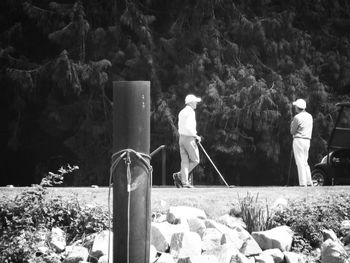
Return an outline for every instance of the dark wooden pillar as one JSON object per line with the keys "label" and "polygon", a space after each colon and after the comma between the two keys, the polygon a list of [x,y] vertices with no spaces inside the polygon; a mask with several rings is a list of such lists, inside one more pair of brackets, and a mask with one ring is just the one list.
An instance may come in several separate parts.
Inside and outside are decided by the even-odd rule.
{"label": "dark wooden pillar", "polygon": [[126,149],[131,149],[141,154],[143,159],[131,152],[125,154],[113,171],[113,230],[114,234],[113,243],[113,263],[149,263],[150,236],[151,211],[151,174],[143,160],[150,161],[148,157],[150,146],[150,82],[146,81],[121,81],[123,82],[113,82],[113,153],[117,153]]}

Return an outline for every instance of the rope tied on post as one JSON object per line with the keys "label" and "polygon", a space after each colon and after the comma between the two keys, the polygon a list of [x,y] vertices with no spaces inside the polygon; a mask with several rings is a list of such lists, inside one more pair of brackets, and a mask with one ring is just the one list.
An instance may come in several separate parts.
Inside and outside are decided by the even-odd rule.
{"label": "rope tied on post", "polygon": [[[109,233],[111,228],[110,225],[110,196],[113,174],[122,159],[126,166],[127,185],[126,190],[128,193],[128,200],[127,207],[128,213],[127,240],[128,247],[127,250],[127,262],[129,262],[129,257],[130,257],[129,253],[130,233],[130,192],[138,187],[132,187],[132,176],[131,172],[132,156],[133,155],[146,167],[146,171],[150,176],[152,178],[153,169],[150,163],[151,156],[147,154],[136,151],[132,149],[124,149],[115,153],[111,156],[112,161],[110,169],[109,187],[108,198],[108,206],[109,228]],[[110,262],[110,236],[109,234],[108,243],[108,262]]]}
{"label": "rope tied on post", "polygon": [[124,159],[124,160],[127,165],[130,169],[131,161],[130,153],[133,153],[138,159],[142,161],[143,164],[147,167],[148,171],[148,172],[152,173],[153,169],[152,167],[147,160],[147,159],[150,160],[151,158],[151,156],[147,154],[135,151],[136,150],[130,149],[124,149],[122,150],[117,152],[112,155],[112,163],[110,173],[110,180],[111,180],[113,172],[118,165],[121,159],[123,159],[124,156],[127,155]]}

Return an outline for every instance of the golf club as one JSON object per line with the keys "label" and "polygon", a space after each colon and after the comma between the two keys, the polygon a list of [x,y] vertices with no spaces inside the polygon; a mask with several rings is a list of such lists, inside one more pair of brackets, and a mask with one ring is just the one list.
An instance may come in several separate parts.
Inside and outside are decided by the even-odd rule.
{"label": "golf club", "polygon": [[288,174],[287,181],[287,185],[285,186],[289,186],[290,180],[291,170],[293,158],[293,149],[292,147],[290,154],[289,165]]}
{"label": "golf club", "polygon": [[227,187],[230,187],[225,180],[218,169],[217,168],[207,153],[202,145],[198,140],[197,143],[200,147],[208,159],[212,165],[223,181]]}

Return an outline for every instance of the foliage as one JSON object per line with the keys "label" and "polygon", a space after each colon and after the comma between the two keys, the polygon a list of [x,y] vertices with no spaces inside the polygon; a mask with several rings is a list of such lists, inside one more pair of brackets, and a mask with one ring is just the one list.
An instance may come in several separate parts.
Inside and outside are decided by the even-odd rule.
{"label": "foliage", "polygon": [[[271,221],[272,213],[269,208],[267,204],[264,208],[258,199],[259,198],[259,194],[256,195],[256,197],[253,196],[248,192],[246,197],[242,199],[239,198],[240,211],[239,214],[246,226],[247,231],[250,233],[257,231],[262,231],[267,230],[271,228]],[[230,211],[230,215],[233,215],[238,212],[233,209]]]}
{"label": "foliage", "polygon": [[[23,192],[14,199],[0,204],[0,233],[1,237],[0,244],[0,258],[1,262],[38,262],[39,259],[35,254],[41,242],[45,242],[47,238],[43,238],[41,232],[46,237],[47,231],[55,227],[59,227],[67,233],[67,242],[71,243],[89,234],[99,232],[108,228],[108,216],[106,211],[99,207],[82,206],[77,200],[65,200],[61,197],[49,198],[48,192],[45,186],[51,185],[60,184],[64,175],[78,168],[69,166],[68,169],[61,168],[58,174],[54,173],[50,173],[46,178],[42,180],[42,184],[32,188]],[[61,262],[56,258],[52,258],[54,254],[52,250],[41,257],[52,262]]]}
{"label": "foliage", "polygon": [[293,201],[287,206],[281,207],[281,209],[270,209],[267,204],[265,207],[258,199],[259,193],[255,197],[248,193],[247,196],[242,199],[239,198],[239,208],[235,207],[230,210],[230,215],[234,216],[238,216],[242,218],[247,227],[248,232],[268,230],[278,226],[286,225],[290,227],[294,232],[292,247],[292,251],[306,254],[310,254],[314,249],[319,248],[323,242],[323,237],[322,230],[330,229],[334,231],[340,240],[348,234],[341,229],[341,222],[349,219],[350,211],[350,198],[348,194],[342,193],[336,194],[326,198],[321,197],[320,200],[310,202],[306,199]]}
{"label": "foliage", "polygon": [[58,171],[58,175],[57,173],[49,172],[47,176],[43,178],[40,184],[40,186],[44,187],[51,186],[59,184],[62,184],[64,179],[64,176],[71,173],[75,170],[79,169],[79,167],[77,166],[70,166],[68,163],[67,167],[61,167]]}
{"label": "foliage", "polygon": [[[44,187],[39,186],[25,191],[12,200],[3,200],[0,204],[0,234],[2,238],[0,242],[0,262],[61,262],[57,255],[51,251],[34,259],[35,252],[45,236],[52,227],[57,226],[65,230],[68,235],[68,243],[72,244],[78,240],[82,240],[90,233],[98,232],[108,227],[108,217],[102,206],[92,207],[82,205],[76,199],[68,200],[58,196],[52,198]],[[246,224],[257,231],[268,229],[281,225],[288,225],[294,232],[292,251],[310,255],[310,252],[320,245],[322,241],[321,230],[326,229],[332,229],[340,239],[347,234],[340,229],[340,223],[344,220],[348,220],[350,213],[350,195],[346,192],[334,192],[324,195],[326,190],[315,190],[312,197],[294,200],[282,209],[272,211],[267,205],[263,205],[258,194],[254,196],[248,193],[245,197],[239,198],[239,208],[235,207],[230,211],[230,215],[241,216]],[[160,201],[160,211],[165,212],[166,206],[165,201]],[[212,203],[208,209],[212,210],[216,203]],[[152,216],[160,216],[157,211]],[[202,204],[197,199],[196,205]],[[181,199],[176,199],[176,201],[181,203]],[[196,201],[197,197],[190,202]]]}
{"label": "foliage", "polygon": [[[35,169],[52,156],[63,156],[80,165],[81,173],[72,184],[108,184],[108,171],[112,141],[112,120],[113,82],[123,80],[150,80],[152,84],[151,149],[166,143],[169,149],[169,160],[176,160],[178,154],[176,122],[186,94],[195,93],[204,99],[198,110],[198,131],[205,139],[210,156],[219,163],[230,184],[284,184],[286,175],[284,167],[288,165],[291,142],[289,124],[292,115],[291,102],[300,96],[308,101],[308,111],[315,117],[314,130],[310,153],[310,164],[316,163],[326,150],[325,143],[329,137],[334,115],[334,104],[341,100],[349,100],[350,74],[350,50],[348,29],[350,8],[344,1],[322,0],[312,4],[299,1],[222,1],[143,1],[137,0],[95,1],[52,1],[1,1],[0,21],[3,21],[0,31],[0,75],[2,96],[9,134],[2,152],[14,162],[18,156],[32,155],[32,159],[23,171],[29,171],[31,182],[38,177]],[[202,165],[206,176],[201,177],[201,183],[216,183],[209,166],[204,159]],[[169,175],[177,168],[173,161],[168,161]],[[22,171],[9,170],[19,177]]]}
{"label": "foliage", "polygon": [[322,230],[327,229],[333,230],[340,239],[345,235],[340,228],[341,221],[348,219],[350,214],[349,197],[347,194],[342,193],[337,195],[326,198],[322,198],[322,201],[312,202],[312,203],[305,200],[291,203],[285,210],[277,211],[272,218],[272,226],[283,225],[291,226],[289,227],[296,233],[293,241],[293,250],[303,252],[309,252],[313,249],[320,247],[323,241]]}

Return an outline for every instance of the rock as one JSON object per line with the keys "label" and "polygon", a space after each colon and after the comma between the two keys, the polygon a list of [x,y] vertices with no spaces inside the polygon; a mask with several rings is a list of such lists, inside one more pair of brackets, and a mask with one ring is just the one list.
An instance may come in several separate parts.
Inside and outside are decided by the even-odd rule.
{"label": "rock", "polygon": [[50,239],[49,243],[52,248],[57,252],[62,252],[65,250],[66,246],[66,235],[64,231],[59,228],[55,227],[53,228],[52,229],[50,235]]}
{"label": "rock", "polygon": [[344,248],[350,258],[350,245],[346,245],[348,246],[344,246]]}
{"label": "rock", "polygon": [[234,230],[236,231],[241,241],[242,239],[243,243],[240,249],[239,249],[241,253],[248,257],[260,254],[262,251],[261,247],[259,245],[255,240],[249,233],[249,232],[244,229],[241,227],[236,227]]}
{"label": "rock", "polygon": [[150,261],[148,262],[156,262],[158,258],[158,254],[156,248],[152,245],[150,245],[150,252],[149,250],[150,257]]}
{"label": "rock", "polygon": [[321,249],[321,262],[324,263],[349,263],[349,260],[347,260],[348,256],[346,251],[345,249],[340,243],[329,238],[322,244]]}
{"label": "rock", "polygon": [[331,239],[331,240],[339,242],[338,241],[338,239],[334,231],[330,229],[326,229],[322,230],[322,232],[324,241],[328,240],[326,239]]}
{"label": "rock", "polygon": [[248,261],[247,263],[255,263],[255,258],[253,257],[247,257]]}
{"label": "rock", "polygon": [[229,243],[234,244],[236,248],[237,249],[239,250],[242,246],[244,242],[240,239],[238,233],[236,231],[232,230],[228,230],[223,233],[221,241],[221,245]]}
{"label": "rock", "polygon": [[[94,258],[99,258],[104,255],[108,255],[108,244],[110,244],[110,254],[112,257],[113,251],[113,232],[106,230],[103,231],[97,234],[94,240],[91,251],[91,256],[96,257]],[[109,240],[110,237],[110,242]]]}
{"label": "rock", "polygon": [[270,230],[257,232],[253,232],[252,234],[253,238],[257,241],[262,250],[277,248],[281,250],[282,251],[289,251],[291,248],[293,237],[293,232],[289,227],[285,226],[280,226]]}
{"label": "rock", "polygon": [[210,250],[216,247],[221,245],[221,241],[223,234],[218,230],[214,228],[209,228],[205,229],[202,239],[202,243],[201,248],[202,246],[202,251]]}
{"label": "rock", "polygon": [[229,263],[231,262],[231,258],[239,253],[240,253],[233,243],[228,243],[226,244],[221,245],[218,247],[214,248],[211,250],[204,251],[202,255],[212,255],[216,257],[218,259],[219,263]]}
{"label": "rock", "polygon": [[231,228],[239,227],[246,228],[246,224],[243,222],[242,218],[230,216],[229,214],[226,214],[218,218],[217,222],[221,223]]}
{"label": "rock", "polygon": [[102,256],[98,259],[98,263],[113,263],[113,258],[111,255],[109,262],[108,261],[108,255],[104,255]]}
{"label": "rock", "polygon": [[186,220],[189,226],[189,229],[190,231],[198,233],[202,239],[203,234],[206,229],[205,223],[203,219],[197,218],[190,218]]}
{"label": "rock", "polygon": [[283,252],[283,253],[285,257],[285,262],[288,263],[305,263],[306,261],[306,260],[303,255],[292,252],[286,251]]}
{"label": "rock", "polygon": [[190,230],[190,228],[187,222],[188,221],[182,220],[184,221],[179,224],[174,225],[172,224],[167,223],[169,222],[164,222],[164,224],[168,224],[171,229],[172,232],[174,233],[185,232],[189,232]]}
{"label": "rock", "polygon": [[255,259],[249,259],[244,255],[242,253],[238,252],[237,254],[231,257],[231,259],[230,263],[249,263],[254,262],[254,263],[256,262]]}
{"label": "rock", "polygon": [[215,256],[209,255],[200,255],[198,256],[194,256],[186,258],[182,258],[176,263],[219,263],[217,258]]}
{"label": "rock", "polygon": [[86,261],[88,259],[89,253],[87,248],[80,246],[72,246],[74,247],[70,247],[69,252],[67,256],[64,260],[63,263],[78,263],[82,261]]}
{"label": "rock", "polygon": [[206,228],[215,228],[222,232],[224,232],[228,229],[230,229],[230,228],[223,224],[217,222],[217,221],[210,219],[208,219],[204,221],[205,223]]}
{"label": "rock", "polygon": [[[254,232],[252,236],[236,219],[228,215],[221,216],[219,222],[206,218],[205,213],[198,209],[190,209],[186,207],[179,207],[182,209],[170,208],[166,218],[173,223],[167,221],[151,222],[150,263],[267,263],[299,263],[306,262],[306,258],[302,255],[282,250],[290,250],[293,234],[289,227],[283,226],[266,231]],[[113,263],[113,233],[106,230],[100,233],[87,236],[81,240],[77,240],[70,246],[66,246],[64,233],[59,229],[52,229],[48,241],[53,242],[55,234],[60,237],[55,240],[65,240],[60,249],[54,248],[59,253],[55,254],[63,263],[88,263],[88,260],[98,263]],[[348,260],[340,261],[345,258],[346,251],[333,231],[327,230],[322,232],[327,240],[322,246],[322,263],[350,263]],[[37,252],[39,257],[49,251],[45,244],[46,232],[44,228],[43,232],[37,231],[36,235],[38,244],[43,245],[43,250]],[[109,234],[110,232],[110,258],[108,262],[108,254]],[[320,248],[318,256],[310,255],[310,259],[319,258],[321,254]],[[340,250],[333,252],[338,245]],[[87,251],[91,252],[90,259]],[[263,246],[264,250],[259,246]]]}
{"label": "rock", "polygon": [[261,254],[257,256],[255,256],[255,262],[258,263],[274,263],[274,260],[272,256],[268,254]]}
{"label": "rock", "polygon": [[207,217],[204,211],[200,209],[191,207],[183,206],[177,206],[175,207],[170,207],[167,213],[167,221],[172,224],[177,224],[181,222],[190,218],[195,218],[206,219]]}
{"label": "rock", "polygon": [[192,232],[184,232],[180,233],[174,233],[172,236],[170,246],[170,252],[173,257],[178,258],[184,258],[188,257],[201,255],[201,240],[200,236],[196,233]]}
{"label": "rock", "polygon": [[[83,240],[79,240],[73,243],[79,245],[80,244],[85,247],[89,249],[90,250],[91,250],[95,239],[98,234],[99,233],[95,233],[85,236]],[[113,238],[113,236],[111,236],[111,241]]]}
{"label": "rock", "polygon": [[236,230],[230,228],[225,225],[224,225],[213,220],[205,220],[205,224],[207,228],[214,228],[221,232],[223,235],[221,240],[221,244],[224,244],[229,243],[234,244],[237,250],[241,248],[243,244],[243,240],[240,239],[239,235]]}
{"label": "rock", "polygon": [[271,256],[273,259],[274,263],[279,263],[283,262],[284,258],[284,256],[283,252],[279,249],[275,248],[276,249],[271,249],[265,250],[260,254],[262,255],[266,255],[264,254]]}
{"label": "rock", "polygon": [[175,263],[174,259],[171,254],[167,253],[162,253],[156,262],[159,263]]}
{"label": "rock", "polygon": [[161,223],[167,221],[166,214],[156,214],[152,220],[154,222]]}
{"label": "rock", "polygon": [[262,251],[260,247],[257,243],[252,237],[248,237],[244,242],[242,246],[239,251],[245,255],[246,256],[254,256],[260,254]]}
{"label": "rock", "polygon": [[173,232],[169,223],[168,222],[158,223],[152,222],[151,225],[151,245],[152,245],[158,250],[156,251],[164,252],[168,251],[171,239]]}
{"label": "rock", "polygon": [[205,222],[207,228],[214,228],[220,231],[223,235],[221,240],[221,244],[231,243],[234,244],[237,249],[246,256],[257,255],[261,253],[262,251],[259,245],[245,229],[239,226],[235,227],[233,229],[227,226],[212,220],[207,219]]}

